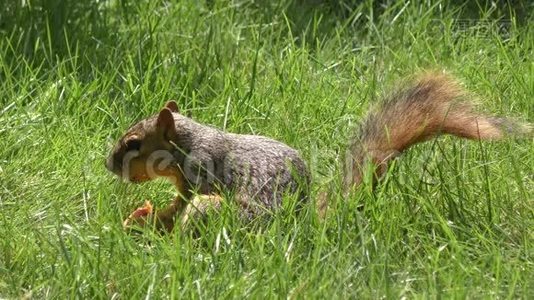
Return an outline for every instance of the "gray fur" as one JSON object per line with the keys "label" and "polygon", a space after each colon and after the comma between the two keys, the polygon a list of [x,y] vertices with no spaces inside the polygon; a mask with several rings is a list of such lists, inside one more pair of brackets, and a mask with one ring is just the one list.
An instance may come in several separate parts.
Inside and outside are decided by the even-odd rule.
{"label": "gray fur", "polygon": [[245,214],[249,216],[257,215],[280,206],[282,198],[285,193],[295,193],[301,190],[300,199],[305,200],[310,179],[308,168],[304,161],[296,150],[278,141],[262,136],[227,133],[217,129],[197,123],[186,117],[174,112],[174,116],[178,137],[175,142],[178,148],[174,155],[182,168],[185,176],[192,185],[201,194],[213,193],[222,188],[234,192],[236,199],[242,207]]}

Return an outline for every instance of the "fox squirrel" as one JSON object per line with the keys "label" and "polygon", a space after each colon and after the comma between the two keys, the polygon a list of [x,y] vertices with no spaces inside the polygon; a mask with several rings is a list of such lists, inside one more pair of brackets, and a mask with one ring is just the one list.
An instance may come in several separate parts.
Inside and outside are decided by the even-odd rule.
{"label": "fox squirrel", "polygon": [[[176,187],[179,194],[169,206],[155,213],[159,226],[169,231],[173,228],[176,216],[183,216],[194,192],[203,195],[220,195],[223,190],[232,190],[244,216],[252,217],[280,206],[284,193],[297,193],[301,201],[307,200],[310,174],[304,161],[296,150],[278,141],[262,136],[228,133],[196,122],[178,112],[178,105],[170,100],[160,112],[133,125],[116,144],[106,162],[106,167],[115,174],[132,182],[142,182],[158,177],[167,177]],[[393,94],[368,115],[351,140],[345,163],[343,185],[345,194],[362,183],[364,171],[370,166],[374,172],[375,181],[387,171],[389,161],[413,145],[443,134],[450,134],[469,139],[484,140],[501,139],[507,134],[532,132],[530,126],[520,124],[508,119],[483,115],[475,112],[473,102],[455,80],[444,74],[429,72]],[[207,196],[207,200],[218,206],[221,198]]]}

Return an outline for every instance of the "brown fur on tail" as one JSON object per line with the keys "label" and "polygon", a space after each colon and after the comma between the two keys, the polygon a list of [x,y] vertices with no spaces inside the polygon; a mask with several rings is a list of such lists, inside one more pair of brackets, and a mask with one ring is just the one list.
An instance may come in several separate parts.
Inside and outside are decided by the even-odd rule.
{"label": "brown fur on tail", "polygon": [[387,166],[389,161],[413,145],[443,134],[450,134],[465,138],[487,140],[500,139],[509,133],[522,133],[530,131],[528,127],[503,118],[490,117],[476,112],[474,102],[455,80],[448,76],[440,73],[426,73],[406,87],[399,90],[383,102],[378,108],[370,113],[360,127],[355,138],[351,142],[345,164],[344,188],[346,192],[352,187],[357,186],[361,183],[365,168],[369,165],[374,166],[374,174],[377,179],[387,171]]}

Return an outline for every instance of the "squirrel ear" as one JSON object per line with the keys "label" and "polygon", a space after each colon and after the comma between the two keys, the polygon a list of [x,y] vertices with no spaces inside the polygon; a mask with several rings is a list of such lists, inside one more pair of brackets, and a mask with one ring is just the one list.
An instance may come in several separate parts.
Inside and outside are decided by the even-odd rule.
{"label": "squirrel ear", "polygon": [[173,100],[168,101],[165,105],[164,108],[168,108],[171,112],[177,112],[175,113],[179,112],[178,106],[176,102]]}
{"label": "squirrel ear", "polygon": [[174,118],[170,109],[168,108],[163,108],[160,112],[157,119],[156,124],[157,127],[163,131],[166,138],[171,138],[174,133],[175,135],[176,131],[174,119]]}

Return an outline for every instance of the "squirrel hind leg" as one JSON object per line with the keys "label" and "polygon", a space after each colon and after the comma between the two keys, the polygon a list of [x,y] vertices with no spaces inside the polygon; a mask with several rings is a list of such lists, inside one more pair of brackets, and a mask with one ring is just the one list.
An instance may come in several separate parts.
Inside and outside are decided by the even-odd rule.
{"label": "squirrel hind leg", "polygon": [[181,217],[180,224],[182,230],[186,228],[194,220],[193,222],[205,221],[206,217],[210,210],[219,211],[221,210],[223,198],[219,195],[213,194],[208,195],[202,194],[194,197],[191,201],[187,206]]}

